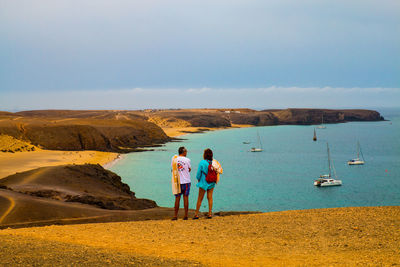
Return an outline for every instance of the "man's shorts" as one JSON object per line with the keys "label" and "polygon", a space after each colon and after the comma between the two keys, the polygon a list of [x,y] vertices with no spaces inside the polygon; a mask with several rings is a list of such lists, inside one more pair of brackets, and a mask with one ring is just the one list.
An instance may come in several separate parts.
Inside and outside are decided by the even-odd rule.
{"label": "man's shorts", "polygon": [[190,189],[191,185],[191,183],[186,183],[188,184],[182,184],[180,185],[181,189],[181,193],[177,194],[175,194],[175,196],[179,196],[183,194],[185,196],[189,196]]}

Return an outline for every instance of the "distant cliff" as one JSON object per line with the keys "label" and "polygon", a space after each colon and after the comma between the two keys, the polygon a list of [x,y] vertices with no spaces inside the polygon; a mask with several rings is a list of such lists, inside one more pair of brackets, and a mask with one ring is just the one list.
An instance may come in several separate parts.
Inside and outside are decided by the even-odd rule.
{"label": "distant cliff", "polygon": [[287,109],[283,110],[267,110],[249,113],[234,113],[230,114],[231,122],[237,124],[249,124],[257,126],[278,125],[304,125],[319,124],[323,122],[326,123],[341,123],[353,121],[379,121],[384,119],[379,112],[371,110],[341,110],[319,109]]}
{"label": "distant cliff", "polygon": [[0,134],[5,134],[43,148],[54,150],[92,150],[122,152],[127,152],[134,151],[137,147],[153,145],[168,142],[169,138],[160,127],[155,124],[150,122],[144,117],[131,113],[125,113],[109,111],[28,111],[11,114],[5,114],[1,116],[0,125]]}
{"label": "distant cliff", "polygon": [[[340,123],[354,121],[377,121],[385,119],[377,111],[356,109],[352,110],[309,109],[295,109],[291,108],[282,110],[267,110],[259,111],[248,109],[214,109],[182,110],[157,110],[145,113],[149,119],[158,118],[155,122],[162,121],[164,125],[168,126],[168,121],[173,122],[180,121],[181,125],[197,127],[229,127],[233,124],[244,124],[257,126],[278,125],[283,125],[290,124],[301,125],[320,124],[323,118],[324,123]],[[171,122],[171,127],[175,126]]]}

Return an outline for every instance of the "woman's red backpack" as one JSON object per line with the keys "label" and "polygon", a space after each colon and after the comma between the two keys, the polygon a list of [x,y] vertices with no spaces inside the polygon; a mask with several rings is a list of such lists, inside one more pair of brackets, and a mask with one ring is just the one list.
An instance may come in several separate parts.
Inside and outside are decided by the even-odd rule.
{"label": "woman's red backpack", "polygon": [[213,183],[217,182],[217,173],[212,166],[212,161],[209,161],[208,172],[206,176],[206,182],[209,183]]}

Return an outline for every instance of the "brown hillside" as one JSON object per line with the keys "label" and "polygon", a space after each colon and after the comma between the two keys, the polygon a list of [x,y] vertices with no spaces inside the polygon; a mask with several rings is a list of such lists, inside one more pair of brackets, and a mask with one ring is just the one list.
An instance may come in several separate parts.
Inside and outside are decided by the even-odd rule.
{"label": "brown hillside", "polygon": [[163,143],[169,140],[168,137],[159,126],[147,121],[146,118],[134,113],[125,112],[125,113],[109,111],[28,111],[16,113],[19,117],[12,116],[5,119],[0,120],[0,133],[9,135],[21,140],[27,141],[35,145],[46,149],[57,150],[92,150],[122,152],[127,152],[134,151],[137,147]]}
{"label": "brown hillside", "polygon": [[121,177],[110,171],[106,170],[99,165],[86,164],[84,165],[69,165],[49,167],[44,167],[24,172],[9,176],[0,180],[0,186],[10,189],[16,192],[68,202],[78,202],[95,206],[106,209],[120,209],[124,210],[153,208],[157,206],[155,202],[147,199],[137,199],[127,184],[121,182]]}

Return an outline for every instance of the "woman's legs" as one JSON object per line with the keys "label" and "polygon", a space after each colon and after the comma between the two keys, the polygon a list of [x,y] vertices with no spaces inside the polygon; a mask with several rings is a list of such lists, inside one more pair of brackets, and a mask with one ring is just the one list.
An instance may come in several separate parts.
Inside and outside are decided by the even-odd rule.
{"label": "woman's legs", "polygon": [[211,217],[212,215],[213,198],[213,192],[214,188],[207,190],[207,196],[209,207],[209,211],[208,216]]}
{"label": "woman's legs", "polygon": [[195,217],[198,216],[199,210],[201,206],[201,204],[205,194],[205,190],[201,188],[199,188],[199,193],[197,203],[195,214]]}

